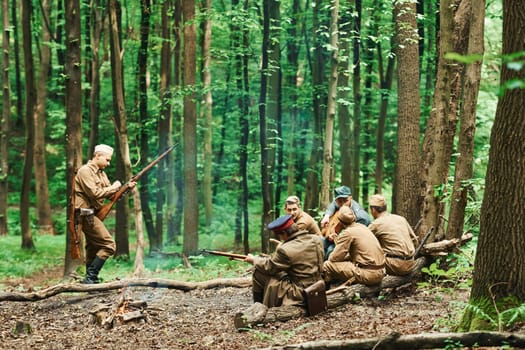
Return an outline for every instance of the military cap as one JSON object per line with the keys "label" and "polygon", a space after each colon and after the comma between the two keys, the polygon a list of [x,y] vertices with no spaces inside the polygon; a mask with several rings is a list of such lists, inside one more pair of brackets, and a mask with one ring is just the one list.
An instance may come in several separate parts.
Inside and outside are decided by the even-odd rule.
{"label": "military cap", "polygon": [[351,196],[351,191],[349,187],[347,186],[341,186],[334,189],[334,199],[342,198],[346,198],[350,196]]}
{"label": "military cap", "polygon": [[102,153],[111,156],[113,155],[113,148],[110,146],[103,144],[98,144],[100,145],[96,145],[94,149],[94,153]]}
{"label": "military cap", "polygon": [[381,207],[386,207],[387,205],[386,200],[383,196],[379,194],[374,194],[376,195],[371,196],[369,202],[370,206]]}
{"label": "military cap", "polygon": [[340,208],[338,212],[338,218],[343,224],[347,224],[347,225],[351,224],[356,220],[355,215],[353,211],[350,207],[345,205]]}
{"label": "military cap", "polygon": [[292,215],[285,215],[280,217],[268,224],[267,228],[276,232],[282,231],[290,227],[294,223]]}

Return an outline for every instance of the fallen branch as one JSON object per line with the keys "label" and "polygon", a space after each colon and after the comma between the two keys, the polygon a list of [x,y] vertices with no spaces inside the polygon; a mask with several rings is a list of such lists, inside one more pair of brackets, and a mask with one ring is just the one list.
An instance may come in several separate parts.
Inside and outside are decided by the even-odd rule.
{"label": "fallen branch", "polygon": [[500,346],[508,346],[518,348],[525,348],[525,335],[512,333],[484,332],[469,332],[467,333],[432,333],[409,335],[401,335],[397,333],[393,333],[384,337],[332,341],[322,340],[269,348],[265,349],[284,349],[288,350],[295,349],[350,349],[354,350],[377,349],[425,349],[450,348],[452,344],[454,348],[487,346],[491,347]]}
{"label": "fallen branch", "polygon": [[60,284],[43,289],[38,291],[25,293],[17,292],[0,292],[0,301],[35,301],[45,299],[61,293],[72,292],[86,292],[105,291],[119,289],[127,287],[146,287],[176,289],[186,291],[198,289],[210,289],[228,287],[233,287],[242,288],[251,286],[252,282],[251,278],[231,278],[217,279],[201,282],[187,282],[165,279],[133,279],[88,285],[77,283]]}
{"label": "fallen branch", "polygon": [[456,238],[448,240],[443,240],[436,242],[428,243],[424,245],[421,251],[421,255],[430,255],[434,256],[439,255],[445,255],[453,250],[457,247],[462,245],[469,241],[473,238],[473,233],[467,233],[462,235],[460,239]]}

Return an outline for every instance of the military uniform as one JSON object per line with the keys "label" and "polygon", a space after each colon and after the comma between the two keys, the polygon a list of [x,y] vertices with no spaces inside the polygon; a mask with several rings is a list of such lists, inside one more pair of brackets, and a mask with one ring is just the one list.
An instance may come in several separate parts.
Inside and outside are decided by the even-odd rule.
{"label": "military uniform", "polygon": [[320,236],[309,234],[305,229],[291,234],[288,239],[279,245],[271,258],[261,257],[254,257],[253,290],[254,295],[263,295],[262,302],[268,307],[274,307],[283,305],[294,305],[303,303],[303,297],[302,293],[303,289],[321,279],[321,275],[324,257],[323,256],[323,245]]}
{"label": "military uniform", "polygon": [[75,208],[79,213],[81,209],[93,209],[92,215],[83,215],[79,216],[79,222],[85,235],[86,251],[86,265],[89,266],[96,256],[104,260],[111,256],[115,253],[116,245],[111,235],[101,220],[94,215],[94,212],[103,206],[105,198],[109,198],[118,191],[119,186],[112,186],[105,172],[97,167],[91,159],[79,169],[75,178]]}
{"label": "military uniform", "polygon": [[308,233],[312,234],[321,235],[321,231],[316,221],[307,213],[301,210],[301,214],[296,218],[294,220],[300,230],[304,230],[308,231]]}
{"label": "military uniform", "polygon": [[325,275],[324,279],[328,282],[333,280],[350,281],[368,285],[374,285],[380,283],[385,274],[385,260],[384,253],[377,239],[367,227],[359,223],[354,222],[342,230],[337,237],[335,248],[324,265],[323,270]]}
{"label": "military uniform", "polygon": [[369,226],[370,229],[378,239],[386,255],[386,268],[387,274],[401,276],[410,273],[414,265],[414,257],[413,257],[418,240],[410,225],[404,217],[386,212],[379,213],[377,217]]}

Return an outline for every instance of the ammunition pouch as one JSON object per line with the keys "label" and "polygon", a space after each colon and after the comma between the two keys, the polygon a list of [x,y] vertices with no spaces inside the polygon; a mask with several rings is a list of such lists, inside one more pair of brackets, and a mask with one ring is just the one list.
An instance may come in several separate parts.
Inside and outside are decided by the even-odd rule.
{"label": "ammunition pouch", "polygon": [[94,209],[90,208],[80,208],[79,211],[79,215],[80,217],[84,217],[85,220],[84,220],[88,225],[93,226],[94,224],[94,216],[95,212]]}

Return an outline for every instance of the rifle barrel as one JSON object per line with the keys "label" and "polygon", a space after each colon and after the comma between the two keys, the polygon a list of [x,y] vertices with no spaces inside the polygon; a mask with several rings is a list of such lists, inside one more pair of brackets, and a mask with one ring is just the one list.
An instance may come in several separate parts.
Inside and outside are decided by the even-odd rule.
{"label": "rifle barrel", "polygon": [[230,253],[226,252],[218,251],[203,249],[203,252],[206,253],[213,255],[229,257],[230,259],[234,259],[243,260],[246,258],[246,255]]}

